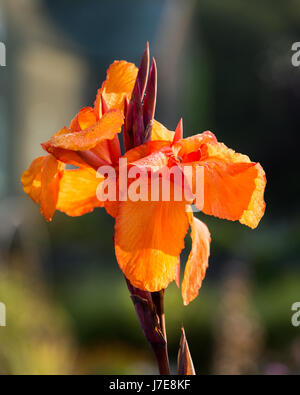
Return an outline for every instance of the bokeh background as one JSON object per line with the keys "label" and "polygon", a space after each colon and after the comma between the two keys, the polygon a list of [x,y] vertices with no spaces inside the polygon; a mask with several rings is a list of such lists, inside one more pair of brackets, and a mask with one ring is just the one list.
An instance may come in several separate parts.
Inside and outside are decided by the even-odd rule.
{"label": "bokeh background", "polygon": [[[43,153],[39,144],[69,122],[82,106],[92,104],[97,90],[105,78],[106,69],[116,58],[138,63],[147,40],[157,61],[159,91],[156,118],[173,130],[182,115],[185,136],[210,129],[227,145],[261,163],[267,172],[266,213],[258,228],[253,231],[239,224],[198,215],[208,225],[212,235],[210,266],[198,299],[184,308],[178,290],[174,284],[166,290],[166,311],[170,356],[174,372],[182,322],[185,328],[197,373],[275,374],[300,373],[300,328],[291,325],[292,304],[300,300],[300,270],[299,265],[300,233],[299,190],[300,69],[291,65],[291,45],[300,39],[300,3],[296,0],[274,2],[270,0],[184,1],[168,0],[0,0],[0,40],[7,45],[6,67],[0,67],[0,301],[7,305],[7,327],[0,327],[0,373],[152,374],[156,372],[154,358],[142,334],[123,278],[114,257],[112,219],[101,209],[77,219],[57,212],[51,224],[45,224],[37,206],[21,191],[20,176],[33,158]],[[183,258],[190,248],[189,242]]]}

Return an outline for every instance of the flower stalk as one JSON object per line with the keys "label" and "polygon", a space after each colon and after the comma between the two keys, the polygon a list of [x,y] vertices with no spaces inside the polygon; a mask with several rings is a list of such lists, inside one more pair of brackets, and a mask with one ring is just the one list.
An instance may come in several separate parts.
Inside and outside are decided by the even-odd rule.
{"label": "flower stalk", "polygon": [[[130,101],[125,101],[124,115],[125,113],[124,133],[125,151],[138,146],[146,142],[150,139],[155,110],[157,90],[157,73],[155,60],[153,58],[150,73],[149,70],[149,45],[148,42],[142,57],[137,77]],[[167,342],[164,309],[164,290],[157,292],[151,292],[143,291],[135,287],[126,279],[127,285],[131,295],[139,321],[140,325],[145,336],[152,348],[156,357],[159,371],[161,375],[170,375],[170,370],[167,346]]]}
{"label": "flower stalk", "polygon": [[126,278],[126,282],[138,317],[141,328],[147,340],[151,346],[155,354],[160,374],[163,375],[170,375],[170,370],[167,346],[167,342],[165,333],[165,323],[163,309],[163,300],[164,296],[163,291],[150,293],[152,292],[143,291],[134,287]]}

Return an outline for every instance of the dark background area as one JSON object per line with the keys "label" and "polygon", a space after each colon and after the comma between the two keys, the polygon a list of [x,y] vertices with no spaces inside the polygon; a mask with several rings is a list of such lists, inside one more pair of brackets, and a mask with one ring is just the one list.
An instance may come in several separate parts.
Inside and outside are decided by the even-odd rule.
{"label": "dark background area", "polygon": [[265,0],[247,2],[236,0],[170,1],[32,0],[0,0],[0,41],[5,43],[7,52],[6,67],[0,67],[0,299],[7,306],[7,326],[0,329],[0,373],[152,373],[156,371],[152,354],[141,333],[125,282],[116,262],[113,247],[113,220],[101,209],[75,219],[57,212],[51,224],[45,223],[36,206],[22,191],[19,177],[35,156],[43,154],[39,144],[69,122],[82,106],[92,104],[109,65],[116,59],[124,59],[138,64],[147,40],[158,65],[158,97],[156,118],[173,131],[182,115],[185,136],[209,130],[215,133],[219,141],[261,163],[267,174],[266,213],[257,229],[251,230],[242,225],[197,214],[209,227],[212,237],[210,267],[197,300],[184,308],[178,288],[173,284],[166,290],[166,311],[170,353],[174,370],[180,335],[180,325],[184,324],[197,373],[298,373],[300,369],[300,328],[291,325],[292,304],[300,300],[300,271],[299,267],[300,231],[298,156],[300,117],[300,68],[292,65],[292,44],[300,40],[300,3],[295,0],[276,2]]}

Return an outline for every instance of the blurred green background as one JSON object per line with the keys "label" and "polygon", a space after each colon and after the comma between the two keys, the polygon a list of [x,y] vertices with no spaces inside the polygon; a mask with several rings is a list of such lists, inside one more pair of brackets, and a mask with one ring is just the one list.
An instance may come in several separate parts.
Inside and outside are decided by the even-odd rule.
{"label": "blurred green background", "polygon": [[[183,307],[179,291],[173,283],[166,291],[166,315],[171,362],[174,372],[180,335],[180,325],[184,324],[197,373],[252,373],[269,374],[300,373],[300,328],[291,325],[292,304],[300,300],[300,227],[298,157],[300,114],[300,69],[291,65],[291,45],[300,39],[300,5],[298,0],[275,1],[265,0],[248,2],[237,0],[217,1],[135,0],[0,0],[0,40],[6,44],[7,66],[0,68],[0,298],[7,308],[7,327],[0,327],[0,374],[31,373],[156,374],[154,358],[141,332],[125,282],[116,262],[113,247],[113,220],[101,209],[75,219],[57,212],[51,224],[45,224],[37,206],[22,192],[20,177],[34,157],[43,154],[39,144],[69,122],[82,106],[92,104],[97,90],[105,78],[106,69],[116,58],[138,63],[147,39],[158,64],[158,98],[156,118],[173,131],[182,115],[185,136],[209,129],[228,146],[262,164],[267,174],[266,213],[258,228],[253,231],[239,224],[198,215],[208,226],[212,235],[210,266],[198,298],[187,307]],[[188,241],[184,259],[190,247]]]}

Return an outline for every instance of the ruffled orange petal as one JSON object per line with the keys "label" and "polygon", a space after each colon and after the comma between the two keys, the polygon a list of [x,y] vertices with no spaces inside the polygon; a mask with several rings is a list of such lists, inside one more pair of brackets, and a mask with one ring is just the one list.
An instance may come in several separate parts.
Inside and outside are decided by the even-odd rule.
{"label": "ruffled orange petal", "polygon": [[210,253],[210,234],[206,225],[191,214],[189,216],[189,220],[191,228],[192,247],[185,268],[184,276],[182,284],[182,294],[184,305],[188,305],[193,300],[197,297],[208,266],[208,260]]}
{"label": "ruffled orange petal", "polygon": [[266,178],[265,173],[263,169],[259,163],[256,164],[257,175],[255,179],[255,188],[253,192],[247,209],[243,213],[242,217],[239,219],[240,223],[244,224],[252,228],[256,228],[265,211],[264,192],[266,184]]}
{"label": "ruffled orange petal", "polygon": [[42,156],[37,158],[33,161],[28,169],[24,171],[21,177],[21,182],[23,186],[24,191],[35,203],[39,203],[40,199],[41,189],[41,177],[43,165],[46,156]]}
{"label": "ruffled orange petal", "polygon": [[123,158],[126,158],[129,164],[145,158],[150,155],[159,151],[164,152],[171,152],[171,150],[170,145],[168,141],[149,141],[126,152]]}
{"label": "ruffled orange petal", "polygon": [[[120,158],[119,165],[117,169],[116,201],[105,201],[104,206],[108,214],[115,218],[116,218],[120,204],[126,199],[130,200],[130,194],[136,192],[139,196],[138,200],[144,200],[151,201],[151,182],[149,176],[152,173],[161,169],[165,170],[168,161],[167,157],[163,151],[165,149],[171,151],[168,147],[168,143],[160,141],[153,142],[149,142],[134,148],[126,152],[124,156]],[[173,180],[171,180],[170,191],[171,200],[173,198],[175,189]],[[142,187],[141,189],[135,184],[139,180],[143,180],[142,185],[147,184],[146,188]],[[159,175],[155,180],[155,184],[162,184]],[[154,195],[156,200],[161,199],[161,195],[158,196]],[[168,180],[164,183],[168,186]],[[161,189],[161,185],[159,185],[159,192]],[[177,195],[178,197],[178,189],[176,189]]]}
{"label": "ruffled orange petal", "polygon": [[59,186],[61,178],[63,174],[64,164],[56,160],[55,156],[49,155],[45,157],[42,171],[41,182],[40,208],[42,214],[47,221],[51,221],[56,209],[57,199],[58,201]]}
{"label": "ruffled orange petal", "polygon": [[76,151],[66,150],[66,149],[54,147],[49,144],[49,142],[45,142],[47,143],[42,144],[43,149],[54,156],[56,159],[64,163],[72,165],[79,167],[89,167],[89,165],[84,161],[86,160],[82,159]]}
{"label": "ruffled orange petal", "polygon": [[95,146],[91,151],[97,155],[98,157],[102,159],[106,162],[110,164],[114,163],[113,162],[113,157],[110,149],[109,142],[110,140],[104,140]]}
{"label": "ruffled orange petal", "polygon": [[204,158],[198,163],[204,167],[204,203],[203,212],[207,214],[231,220],[238,220],[242,223],[252,228],[256,227],[264,213],[265,208],[265,204],[263,196],[266,183],[265,174],[260,164],[252,162],[247,156],[237,153],[230,149],[220,142],[216,144],[207,144],[207,151]]}
{"label": "ruffled orange petal", "polygon": [[60,183],[60,190],[57,205],[57,209],[65,213],[70,216],[80,216],[92,211],[96,207],[103,207],[103,202],[99,201],[97,197],[97,188],[100,187],[105,177],[97,177],[96,171],[92,169],[76,169],[72,170],[66,170],[64,173]]}
{"label": "ruffled orange petal", "polygon": [[204,145],[202,144],[211,143],[217,143],[217,140],[215,136],[212,132],[208,131],[177,141],[174,145],[173,148],[175,154],[179,156],[183,161],[188,161],[186,157],[191,154],[191,153],[196,152]]}
{"label": "ruffled orange petal", "polygon": [[105,140],[101,142],[89,151],[74,151],[57,147],[52,146],[50,142],[43,143],[42,145],[43,149],[54,156],[59,160],[65,163],[73,165],[79,167],[91,167],[92,165],[91,161],[87,159],[86,154],[95,156],[95,161],[96,168],[100,166],[102,161],[107,164],[112,164],[115,160],[120,151],[116,150],[112,151],[112,149],[109,143],[110,141],[114,141],[117,136],[112,140]]}
{"label": "ruffled orange petal", "polygon": [[154,172],[167,166],[169,160],[168,157],[164,152],[160,151],[156,151],[151,154],[144,157],[133,162],[131,163],[135,166],[141,169],[142,170],[146,170]]}
{"label": "ruffled orange petal", "polygon": [[116,110],[106,112],[103,116],[98,122],[84,130],[76,132],[56,134],[44,145],[53,147],[76,151],[84,151],[93,148],[102,141],[109,139],[113,139],[116,134],[120,132],[124,117],[120,111]]}
{"label": "ruffled orange petal", "polygon": [[24,190],[36,203],[40,203],[40,211],[47,221],[51,221],[56,209],[57,200],[58,200],[59,185],[63,172],[64,167],[63,163],[57,161],[55,157],[51,155],[40,157],[34,160],[28,170],[23,173],[21,180]]}
{"label": "ruffled orange petal", "polygon": [[136,66],[132,63],[129,63],[125,61],[115,61],[109,68],[107,72],[107,77],[102,86],[98,91],[94,106],[96,114],[100,117],[102,113],[101,108],[101,93],[109,109],[118,109],[123,111],[124,107],[124,101],[125,97],[130,98],[135,82],[137,76],[138,70]]}
{"label": "ruffled orange petal", "polygon": [[[136,147],[126,152],[126,153],[121,159],[126,159],[125,163],[120,163],[121,167],[119,169],[120,173],[125,171],[128,177],[128,169],[134,166],[138,168],[142,171],[155,171],[166,167],[168,160],[166,154],[168,153],[172,153],[169,142],[165,141],[150,141],[142,145]],[[115,202],[105,201],[105,208],[109,215],[116,217],[119,203],[117,201]],[[119,184],[117,181],[117,193],[119,190]],[[171,188],[171,193],[172,192],[173,188]],[[130,183],[130,180],[127,181]]]}
{"label": "ruffled orange petal", "polygon": [[81,130],[78,121],[78,113],[75,118],[71,121],[70,128],[64,127],[60,130],[55,133],[50,140],[46,142],[41,144],[42,148],[47,152],[52,155],[56,157],[56,159],[65,163],[70,164],[76,166],[87,166],[86,162],[74,151],[68,150],[62,148],[56,147],[52,145],[51,141],[56,139],[59,136],[63,136],[68,135],[70,131],[76,132]]}
{"label": "ruffled orange petal", "polygon": [[91,107],[83,107],[79,112],[72,120],[69,127],[69,130],[67,128],[67,134],[70,131],[75,132],[86,129],[87,128],[95,124],[98,120],[95,112],[93,108]]}
{"label": "ruffled orange petal", "polygon": [[158,140],[162,140],[172,142],[174,137],[174,132],[169,130],[163,125],[157,121],[155,120],[154,119],[151,134],[151,140],[153,141]]}
{"label": "ruffled orange petal", "polygon": [[117,163],[121,155],[121,150],[120,143],[118,135],[114,135],[116,136],[111,140],[107,140],[108,144],[108,148],[110,153],[110,156],[112,163]]}
{"label": "ruffled orange petal", "polygon": [[140,289],[152,292],[166,288],[171,281],[175,280],[178,261],[178,257],[184,246],[184,238],[188,228],[188,222],[185,210],[185,202],[135,202],[127,201],[125,202],[120,202],[116,219],[115,230],[115,247],[116,255],[119,265],[127,279],[136,287]]}

